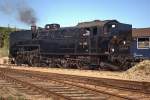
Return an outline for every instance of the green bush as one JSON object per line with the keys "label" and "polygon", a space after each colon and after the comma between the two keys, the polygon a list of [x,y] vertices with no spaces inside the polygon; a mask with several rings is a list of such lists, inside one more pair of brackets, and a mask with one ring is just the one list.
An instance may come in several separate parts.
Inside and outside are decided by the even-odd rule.
{"label": "green bush", "polygon": [[0,57],[7,56],[8,56],[9,40],[9,34],[14,31],[15,31],[15,29],[7,27],[0,27],[0,31],[1,35],[0,37],[2,37],[1,41],[0,42],[0,43],[4,44],[2,46],[2,48],[0,48]]}

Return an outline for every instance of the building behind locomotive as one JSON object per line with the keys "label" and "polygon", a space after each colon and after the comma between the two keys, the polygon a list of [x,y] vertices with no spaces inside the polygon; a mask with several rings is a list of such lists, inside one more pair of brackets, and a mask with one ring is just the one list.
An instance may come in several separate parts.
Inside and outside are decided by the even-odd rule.
{"label": "building behind locomotive", "polygon": [[132,48],[131,51],[133,56],[135,60],[148,59],[150,59],[150,28],[134,28],[132,31],[133,40],[132,44]]}

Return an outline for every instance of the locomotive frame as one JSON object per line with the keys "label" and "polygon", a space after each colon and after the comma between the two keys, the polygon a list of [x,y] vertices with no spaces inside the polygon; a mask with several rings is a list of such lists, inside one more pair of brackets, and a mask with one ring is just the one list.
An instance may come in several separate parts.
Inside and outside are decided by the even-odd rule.
{"label": "locomotive frame", "polygon": [[[21,64],[27,64],[31,66],[46,66],[55,67],[68,68],[89,69],[112,70],[125,70],[129,68],[130,66],[130,61],[132,58],[130,55],[130,46],[132,38],[132,26],[128,24],[124,24],[119,22],[115,20],[104,20],[106,21],[94,20],[96,21],[79,23],[78,25],[74,27],[70,27],[60,28],[60,24],[47,24],[44,28],[36,29],[36,26],[32,26],[30,31],[25,31],[13,32],[10,36],[10,58],[12,63]],[[20,36],[23,35],[24,37]]]}

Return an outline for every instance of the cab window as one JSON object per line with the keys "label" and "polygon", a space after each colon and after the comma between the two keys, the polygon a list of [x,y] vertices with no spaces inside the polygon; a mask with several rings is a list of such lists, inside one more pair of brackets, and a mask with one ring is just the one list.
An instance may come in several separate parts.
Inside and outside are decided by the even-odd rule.
{"label": "cab window", "polygon": [[97,35],[97,27],[94,27],[93,30],[93,34],[94,36]]}

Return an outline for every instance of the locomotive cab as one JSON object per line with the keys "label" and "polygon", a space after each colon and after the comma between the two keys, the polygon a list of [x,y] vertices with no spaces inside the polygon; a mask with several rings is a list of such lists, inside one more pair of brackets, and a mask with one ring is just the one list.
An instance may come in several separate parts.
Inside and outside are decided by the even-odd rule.
{"label": "locomotive cab", "polygon": [[104,25],[104,30],[103,28],[104,34],[105,35],[112,35],[117,34],[116,30],[118,29],[118,22],[116,21],[111,21],[109,22]]}

